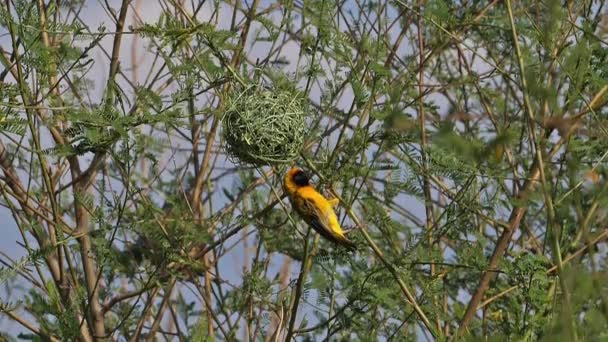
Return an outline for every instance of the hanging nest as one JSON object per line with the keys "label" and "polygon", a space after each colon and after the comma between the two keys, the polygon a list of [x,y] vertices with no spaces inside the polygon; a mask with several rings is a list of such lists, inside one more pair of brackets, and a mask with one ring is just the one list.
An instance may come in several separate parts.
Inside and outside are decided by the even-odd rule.
{"label": "hanging nest", "polygon": [[276,89],[274,90],[265,89],[259,86],[252,86],[241,90],[237,90],[228,97],[223,118],[223,128],[222,132],[228,154],[239,161],[260,166],[292,163],[296,159],[303,145],[306,130],[304,102],[299,94],[294,91]]}

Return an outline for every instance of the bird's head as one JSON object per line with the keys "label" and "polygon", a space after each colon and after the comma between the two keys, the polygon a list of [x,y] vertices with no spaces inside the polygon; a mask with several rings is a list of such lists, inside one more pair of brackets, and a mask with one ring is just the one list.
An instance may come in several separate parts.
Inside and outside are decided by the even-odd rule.
{"label": "bird's head", "polygon": [[310,185],[310,180],[307,174],[303,171],[296,167],[292,167],[287,173],[285,177],[284,182],[285,188],[289,191],[293,192],[297,188]]}
{"label": "bird's head", "polygon": [[288,175],[287,175],[292,182],[298,186],[306,186],[310,185],[310,180],[307,174],[302,170],[296,167],[292,167],[288,172]]}

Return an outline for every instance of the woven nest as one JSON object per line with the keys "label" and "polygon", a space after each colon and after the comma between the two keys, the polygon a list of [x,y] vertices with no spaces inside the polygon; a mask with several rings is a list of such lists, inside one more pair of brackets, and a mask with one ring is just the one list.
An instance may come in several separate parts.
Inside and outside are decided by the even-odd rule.
{"label": "woven nest", "polygon": [[291,91],[262,89],[254,86],[240,91],[235,91],[227,100],[226,110],[223,119],[223,136],[226,142],[226,147],[228,154],[242,162],[258,165],[271,165],[291,163],[296,159],[303,144],[306,129],[303,102],[299,95]]}

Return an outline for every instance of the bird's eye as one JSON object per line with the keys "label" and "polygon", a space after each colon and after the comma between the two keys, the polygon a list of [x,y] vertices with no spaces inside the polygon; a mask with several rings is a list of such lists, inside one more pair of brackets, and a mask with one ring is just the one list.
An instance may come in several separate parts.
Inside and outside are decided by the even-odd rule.
{"label": "bird's eye", "polygon": [[296,185],[301,186],[305,186],[309,185],[309,179],[307,175],[302,171],[299,171],[293,175],[293,180]]}

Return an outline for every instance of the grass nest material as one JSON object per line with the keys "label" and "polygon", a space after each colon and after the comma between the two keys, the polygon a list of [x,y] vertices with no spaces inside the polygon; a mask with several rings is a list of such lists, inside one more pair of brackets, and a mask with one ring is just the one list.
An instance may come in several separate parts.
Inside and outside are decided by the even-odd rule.
{"label": "grass nest material", "polygon": [[237,90],[227,98],[226,109],[223,118],[223,128],[222,133],[225,140],[228,154],[242,162],[257,165],[274,165],[291,163],[296,159],[303,145],[306,129],[304,103],[301,96],[293,91],[277,89],[271,90],[262,88],[258,86],[252,86],[241,90]]}

